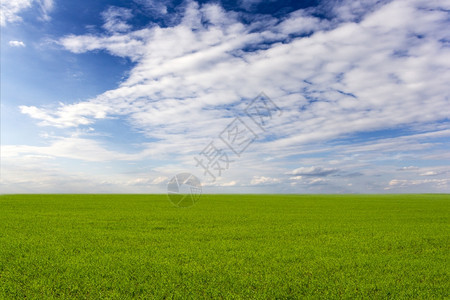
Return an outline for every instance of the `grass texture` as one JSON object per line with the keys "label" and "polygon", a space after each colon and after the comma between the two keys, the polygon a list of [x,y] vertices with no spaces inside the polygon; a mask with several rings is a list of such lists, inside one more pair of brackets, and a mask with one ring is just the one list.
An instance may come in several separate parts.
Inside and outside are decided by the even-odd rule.
{"label": "grass texture", "polygon": [[449,241],[450,195],[203,195],[195,206],[187,208],[177,208],[171,205],[166,195],[2,195],[0,199],[0,299],[195,299],[369,299],[449,299]]}

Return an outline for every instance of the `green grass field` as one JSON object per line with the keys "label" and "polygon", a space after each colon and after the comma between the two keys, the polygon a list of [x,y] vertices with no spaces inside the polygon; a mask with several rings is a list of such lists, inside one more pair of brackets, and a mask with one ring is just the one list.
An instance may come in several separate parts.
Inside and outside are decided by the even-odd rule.
{"label": "green grass field", "polygon": [[203,195],[195,206],[188,208],[177,208],[172,206],[165,195],[0,195],[0,299],[37,299],[60,298],[64,299],[197,298],[231,299],[364,298],[449,299],[449,241],[450,195]]}

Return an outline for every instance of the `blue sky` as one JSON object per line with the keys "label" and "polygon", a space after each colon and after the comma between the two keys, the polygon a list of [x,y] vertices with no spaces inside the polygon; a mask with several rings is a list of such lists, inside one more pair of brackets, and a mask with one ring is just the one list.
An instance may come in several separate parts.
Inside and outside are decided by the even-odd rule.
{"label": "blue sky", "polygon": [[[450,88],[450,4],[445,0],[339,1],[271,1],[249,0],[223,1],[155,1],[151,0],[117,1],[12,0],[1,3],[1,193],[165,193],[169,179],[181,172],[190,172],[200,179],[206,193],[450,193]],[[262,117],[266,121],[262,127],[257,121]]]}

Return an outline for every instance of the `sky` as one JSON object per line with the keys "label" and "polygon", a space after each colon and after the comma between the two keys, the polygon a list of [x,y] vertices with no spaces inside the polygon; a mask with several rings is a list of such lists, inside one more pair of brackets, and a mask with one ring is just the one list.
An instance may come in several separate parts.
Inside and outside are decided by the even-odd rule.
{"label": "sky", "polygon": [[242,0],[224,1],[136,0],[130,1],[10,0],[1,2],[1,158],[0,193],[166,193],[169,180],[179,173],[191,173],[201,181],[205,193],[450,193],[450,2],[443,0],[404,0],[280,1]]}

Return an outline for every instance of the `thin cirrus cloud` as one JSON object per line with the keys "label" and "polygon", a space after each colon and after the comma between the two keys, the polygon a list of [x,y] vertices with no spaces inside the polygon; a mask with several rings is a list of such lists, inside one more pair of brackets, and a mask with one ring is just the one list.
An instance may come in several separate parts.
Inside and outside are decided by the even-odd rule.
{"label": "thin cirrus cloud", "polygon": [[[123,118],[135,129],[152,141],[141,145],[145,149],[133,156],[112,152],[95,143],[95,151],[107,153],[106,157],[119,160],[137,160],[169,155],[182,166],[187,166],[195,153],[221,132],[235,114],[240,112],[250,100],[263,91],[271,97],[283,111],[283,117],[273,119],[252,152],[247,154],[247,160],[256,163],[269,152],[276,157],[270,168],[248,166],[247,172],[229,171],[232,177],[218,183],[235,182],[229,186],[282,184],[281,179],[290,172],[291,181],[308,177],[307,184],[321,185],[332,179],[330,175],[351,166],[358,172],[369,164],[377,150],[395,149],[399,151],[406,145],[415,145],[410,150],[420,151],[432,146],[407,137],[348,146],[330,145],[330,141],[355,134],[448,120],[450,69],[448,7],[446,1],[397,0],[388,2],[346,1],[336,5],[326,1],[319,9],[329,6],[332,16],[328,18],[319,18],[313,9],[299,10],[280,18],[273,17],[243,22],[239,13],[226,11],[220,5],[189,2],[177,25],[165,27],[154,24],[134,30],[128,21],[134,17],[129,9],[110,7],[102,14],[105,32],[100,34],[66,35],[57,41],[63,48],[75,54],[102,50],[112,55],[130,59],[134,64],[127,78],[116,88],[90,99],[53,108],[21,105],[21,112],[37,120],[39,125],[67,129],[90,126],[109,118]],[[340,154],[329,154],[331,159],[342,163],[336,167],[316,161],[292,163],[283,161],[302,152],[326,152],[327,146],[329,150],[340,149]],[[409,185],[416,179],[393,179],[378,187],[392,189]],[[69,152],[33,150],[41,154],[66,157]],[[366,158],[344,165],[344,156]],[[446,182],[433,180],[421,183],[442,185]],[[241,1],[250,8],[259,1]],[[378,169],[380,173],[394,172],[387,167]],[[447,128],[441,128],[439,137],[446,136]],[[102,155],[86,155],[94,160]],[[53,145],[61,143],[60,139],[52,141]],[[359,174],[377,175],[370,171]]]}
{"label": "thin cirrus cloud", "polygon": [[168,12],[168,7],[171,6],[172,2],[171,0],[134,0],[135,3],[139,4],[142,8],[142,10],[149,13],[153,15],[166,15]]}
{"label": "thin cirrus cloud", "polygon": [[102,15],[104,22],[103,28],[108,31],[113,33],[118,32],[125,32],[130,30],[133,27],[125,22],[133,17],[131,10],[132,9],[128,9],[117,7],[112,6],[102,13]]}
{"label": "thin cirrus cloud", "polygon": [[303,176],[321,177],[324,177],[334,173],[338,172],[338,169],[332,168],[313,167],[315,166],[311,167],[301,167],[294,170],[289,174]]}

